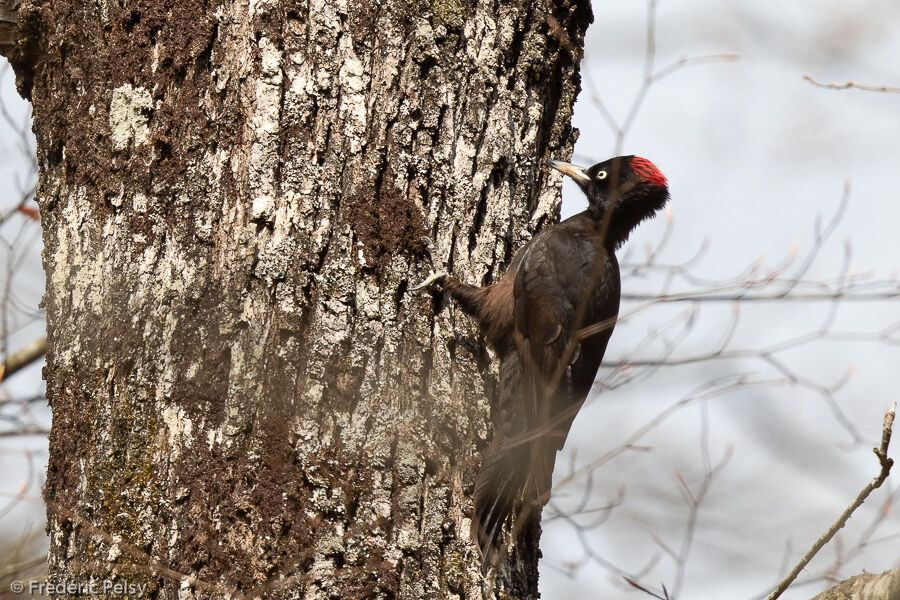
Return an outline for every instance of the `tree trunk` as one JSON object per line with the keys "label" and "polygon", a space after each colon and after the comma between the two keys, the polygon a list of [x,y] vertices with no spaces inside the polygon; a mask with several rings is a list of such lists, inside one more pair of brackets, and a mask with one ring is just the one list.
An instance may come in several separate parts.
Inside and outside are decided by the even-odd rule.
{"label": "tree trunk", "polygon": [[43,221],[48,339],[47,392],[54,414],[46,492],[52,579],[148,585],[145,598],[267,597],[318,598],[536,598],[539,530],[527,531],[496,576],[484,583],[468,524],[479,452],[491,439],[492,363],[471,320],[440,300],[407,289],[430,270],[420,235],[432,235],[456,275],[471,283],[491,281],[539,226],[558,217],[559,176],[549,177],[544,160],[569,157],[576,134],[570,126],[584,30],[592,17],[587,0],[475,2],[471,0],[156,1],[24,0],[18,10],[17,44],[11,53],[21,94],[33,100],[41,175],[38,195]]}

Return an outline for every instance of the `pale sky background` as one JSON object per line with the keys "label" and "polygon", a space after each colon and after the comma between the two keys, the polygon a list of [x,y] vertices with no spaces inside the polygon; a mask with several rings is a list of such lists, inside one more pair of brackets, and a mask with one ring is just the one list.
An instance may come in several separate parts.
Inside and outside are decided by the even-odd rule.
{"label": "pale sky background", "polygon": [[[45,290],[40,257],[40,226],[23,215],[15,214],[0,226],[0,323],[0,332],[10,332],[0,337],[5,343],[3,353],[13,352],[44,334],[43,311],[37,307]],[[42,530],[44,526],[43,504],[39,496],[46,466],[47,443],[45,438],[38,436],[8,438],[0,437],[0,552],[7,552],[13,543]],[[30,133],[30,107],[16,94],[12,72],[4,59],[0,57],[0,214],[5,215],[33,185],[32,164],[34,152],[34,140]],[[0,385],[0,400],[31,398],[44,395],[44,386],[41,376],[42,360],[27,367]],[[9,407],[0,406],[0,432],[8,430],[11,424],[3,417],[16,416],[25,422],[49,427],[50,415],[45,400],[29,405],[28,413]],[[30,558],[31,543],[25,543],[21,560]],[[24,489],[23,501],[15,500]],[[21,130],[27,133],[24,140],[20,135]]]}
{"label": "pale sky background", "polygon": [[[677,263],[693,255],[707,236],[710,248],[692,274],[711,279],[733,277],[761,256],[770,269],[787,258],[793,244],[803,257],[812,245],[817,215],[827,221],[839,206],[845,180],[852,182],[846,214],[805,278],[825,280],[841,275],[846,239],[852,246],[852,272],[872,272],[872,280],[895,279],[900,260],[900,95],[818,88],[801,79],[804,74],[823,82],[857,82],[900,87],[900,5],[889,1],[764,3],[662,0],[658,7],[656,25],[656,70],[685,57],[735,53],[738,61],[694,66],[677,71],[652,86],[622,150],[650,158],[669,177],[673,225],[671,241],[660,262]],[[775,355],[804,377],[828,387],[852,367],[854,375],[833,398],[866,442],[848,448],[854,439],[819,395],[801,387],[749,388],[707,401],[710,458],[716,463],[731,446],[731,460],[713,479],[700,509],[680,595],[684,598],[764,598],[786,566],[792,566],[879,470],[871,450],[880,434],[883,413],[900,394],[899,347],[885,344],[821,340]],[[675,472],[696,492],[702,481],[700,404],[683,408],[638,443],[651,451],[626,453],[594,470],[591,506],[601,506],[625,489],[624,500],[602,525],[578,539],[570,523],[545,519],[541,590],[545,598],[648,597],[623,588],[617,569],[636,575],[656,556],[659,562],[639,579],[658,590],[661,582],[672,592],[677,584],[677,568],[660,544],[679,551],[689,512]],[[595,85],[585,85],[575,110],[575,124],[581,131],[575,162],[590,164],[612,155],[616,140],[590,94],[593,90],[621,123],[642,80],[647,8],[643,1],[596,1],[582,69]],[[645,381],[595,395],[579,416],[555,473],[557,483],[566,474],[568,462],[591,463],[701,383],[740,372],[755,380],[781,376],[761,360],[734,360],[661,368]],[[830,308],[829,302],[744,304],[731,349],[760,349],[817,329]],[[840,577],[900,567],[900,517],[894,510],[871,538],[881,540],[837,571]],[[844,303],[838,310],[833,331],[876,332],[900,321],[900,305],[896,301]],[[607,353],[607,364],[623,358],[650,332],[690,306],[670,306],[643,312],[617,327]],[[728,327],[731,305],[702,305],[695,326],[674,356],[691,356],[713,348]],[[839,534],[844,552],[852,548],[897,484],[889,480]],[[623,251],[640,260],[666,229],[665,217],[643,224]],[[811,580],[834,564],[837,545],[826,547],[797,581]],[[624,278],[623,292],[660,290],[660,277]],[[564,186],[564,213],[571,214],[585,206],[576,186]],[[553,501],[564,508],[579,505],[578,485],[572,493],[559,489]],[[783,598],[809,598],[825,585],[799,585]],[[660,350],[647,349],[638,357],[657,358]],[[585,560],[585,546],[598,558]],[[622,315],[636,306],[625,302]]]}
{"label": "pale sky background", "polygon": [[[624,144],[624,153],[641,155],[655,162],[670,181],[673,226],[670,243],[658,260],[669,265],[689,258],[709,237],[709,250],[691,272],[708,280],[733,277],[762,256],[762,273],[787,259],[793,244],[802,258],[811,247],[817,215],[827,221],[839,206],[845,180],[851,180],[850,203],[836,231],[806,275],[807,280],[827,280],[841,275],[846,239],[852,246],[852,270],[880,281],[895,278],[900,267],[900,94],[820,89],[801,79],[806,74],[820,81],[900,86],[900,7],[895,0],[850,1],[808,0],[786,3],[661,0],[656,19],[656,70],[683,58],[723,53],[740,55],[740,60],[685,67],[653,85]],[[683,407],[636,443],[645,450],[627,452],[593,469],[588,508],[603,506],[623,490],[624,498],[601,525],[578,536],[566,520],[545,518],[541,586],[543,598],[646,598],[622,586],[621,572],[639,575],[645,585],[677,589],[676,564],[661,547],[680,548],[689,511],[675,473],[695,492],[703,480],[701,441],[706,418],[711,460],[716,463],[730,447],[731,459],[712,479],[698,515],[679,598],[747,600],[767,594],[784,568],[792,565],[878,471],[871,448],[879,437],[883,413],[900,394],[900,344],[818,340],[775,355],[804,378],[828,387],[852,367],[854,374],[833,400],[864,440],[860,445],[819,395],[804,386],[748,387]],[[743,373],[752,381],[782,377],[771,366],[755,358],[660,368],[645,379],[595,394],[577,419],[562,457],[557,461],[556,480],[561,482],[572,464],[585,466],[614,448],[656,415],[708,381]],[[643,75],[647,4],[637,0],[596,0],[582,68],[611,113],[621,121],[628,112]],[[757,350],[817,329],[831,306],[827,303],[744,303],[730,349]],[[659,357],[660,343],[634,350],[653,329],[674,338],[682,326],[665,327],[691,307],[681,304],[652,307],[617,325],[606,361]],[[573,119],[581,132],[574,161],[587,165],[612,156],[616,141],[585,84]],[[862,554],[851,557],[837,574],[842,577],[900,567],[900,515],[889,513]],[[896,472],[840,533],[841,544],[827,546],[799,578],[801,583],[821,574],[834,563],[838,546],[849,552],[892,492],[900,487]],[[842,303],[833,331],[872,334],[900,321],[900,303],[895,301]],[[673,356],[707,353],[729,328],[730,303],[701,305],[694,324]],[[38,242],[21,255],[12,285],[18,304],[34,311],[43,291]],[[0,439],[0,508],[25,477],[22,439]],[[28,169],[17,150],[18,140],[0,123],[0,206],[9,206],[11,177]],[[0,519],[0,540],[28,524],[42,528],[38,488],[33,487],[28,501]],[[643,224],[620,254],[638,263],[665,232],[666,218]],[[2,392],[20,398],[41,391],[40,365],[3,383]],[[556,490],[552,503],[563,510],[579,504],[587,478],[582,476]],[[25,118],[27,108],[16,98],[9,71],[3,74],[0,93],[14,120]],[[12,337],[13,348],[39,336],[42,325],[22,313],[11,320],[27,326]],[[660,275],[624,278],[624,293],[658,292]],[[564,217],[585,206],[575,185],[564,186]],[[783,597],[807,600],[825,585],[799,585]],[[7,243],[15,239],[25,220],[17,216],[0,230]],[[46,462],[46,442],[32,439],[28,443],[40,465]],[[676,280],[673,291],[700,289]],[[637,305],[624,302],[623,316]],[[0,262],[11,260],[4,246]]]}

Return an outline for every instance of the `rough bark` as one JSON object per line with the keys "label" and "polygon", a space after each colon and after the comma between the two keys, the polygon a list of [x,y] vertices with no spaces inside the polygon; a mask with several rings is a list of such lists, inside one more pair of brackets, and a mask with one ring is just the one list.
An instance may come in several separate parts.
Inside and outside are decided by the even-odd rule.
{"label": "rough bark", "polygon": [[420,235],[432,234],[457,275],[473,284],[492,280],[540,225],[558,217],[559,177],[548,177],[545,159],[569,157],[575,135],[570,126],[583,33],[591,18],[588,1],[352,0],[169,0],[24,0],[18,10],[18,43],[11,53],[21,93],[33,101],[41,174],[38,195],[43,221],[48,351],[45,375],[53,416],[47,489],[51,577],[64,580],[107,579],[149,586],[146,598],[255,596],[300,598],[535,598],[538,531],[527,531],[496,578],[484,584],[467,523],[479,451],[491,439],[492,364],[471,321],[451,307],[406,289],[428,271]]}
{"label": "rough bark", "polygon": [[9,56],[14,48],[18,37],[18,7],[21,0],[0,0],[0,55]]}

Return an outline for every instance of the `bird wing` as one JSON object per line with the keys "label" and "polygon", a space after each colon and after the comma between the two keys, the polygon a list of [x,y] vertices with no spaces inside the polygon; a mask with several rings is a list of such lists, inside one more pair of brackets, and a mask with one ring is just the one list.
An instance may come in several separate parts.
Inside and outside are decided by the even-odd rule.
{"label": "bird wing", "polygon": [[[483,568],[487,569],[500,555],[498,543],[502,527],[524,489],[548,489],[556,447],[547,446],[540,424],[547,422],[546,405],[542,400],[546,390],[547,373],[554,372],[561,356],[574,308],[556,283],[551,230],[540,234],[525,248],[516,268],[513,284],[513,316],[515,345],[502,360],[500,367],[500,393],[496,407],[494,439],[485,453],[475,489],[475,516],[471,529],[483,557]],[[534,500],[540,497],[539,492],[526,493],[526,499]],[[543,483],[529,486],[528,482],[538,480]],[[530,501],[525,506],[527,511],[534,502]]]}
{"label": "bird wing", "polygon": [[524,524],[530,514],[537,514],[549,499],[555,455],[563,446],[572,422],[590,388],[612,330],[612,325],[579,342],[578,329],[614,317],[618,310],[619,294],[618,268],[614,256],[591,240],[558,227],[543,231],[524,249],[514,275],[512,321],[514,345],[502,360],[500,368],[500,397],[497,406],[495,437],[486,451],[475,489],[475,513],[472,530],[482,554],[485,570],[500,556],[497,545],[502,527],[521,494],[525,501],[523,512],[516,519]]}
{"label": "bird wing", "polygon": [[549,230],[534,240],[523,259],[514,282],[514,301],[513,330],[522,373],[523,408],[526,414],[527,430],[524,434],[529,448],[528,478],[525,487],[525,501],[535,505],[535,511],[543,506],[549,497],[556,452],[563,447],[574,413],[566,414],[568,392],[567,367],[575,356],[578,345],[575,334],[579,297],[584,286],[581,266],[590,259],[588,246],[572,236],[557,235],[555,231]]}

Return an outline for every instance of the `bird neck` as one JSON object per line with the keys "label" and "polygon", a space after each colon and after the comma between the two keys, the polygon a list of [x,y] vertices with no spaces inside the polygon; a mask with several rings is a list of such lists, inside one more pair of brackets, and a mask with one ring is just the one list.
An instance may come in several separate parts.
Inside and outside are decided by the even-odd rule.
{"label": "bird neck", "polygon": [[611,211],[605,205],[591,205],[587,211],[593,222],[598,234],[602,237],[604,246],[612,250],[618,249],[628,238],[630,234],[639,223],[650,217],[665,205],[668,195],[667,191],[663,190],[658,193],[651,194],[638,200],[634,200],[617,203]]}

